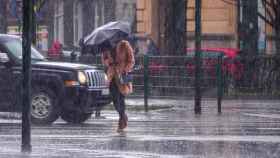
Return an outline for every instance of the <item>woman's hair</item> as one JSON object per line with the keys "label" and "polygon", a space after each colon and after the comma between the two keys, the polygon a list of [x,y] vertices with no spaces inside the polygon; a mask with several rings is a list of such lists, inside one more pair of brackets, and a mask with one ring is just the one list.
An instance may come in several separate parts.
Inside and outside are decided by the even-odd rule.
{"label": "woman's hair", "polygon": [[133,52],[133,49],[128,41],[124,40],[122,40],[118,43],[117,47],[117,51],[122,51],[120,52],[125,51]]}

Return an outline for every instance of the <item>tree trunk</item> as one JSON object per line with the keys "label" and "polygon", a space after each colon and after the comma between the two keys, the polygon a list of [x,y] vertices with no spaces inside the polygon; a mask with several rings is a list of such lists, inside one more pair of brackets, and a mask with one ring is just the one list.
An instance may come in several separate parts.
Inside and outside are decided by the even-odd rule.
{"label": "tree trunk", "polygon": [[[36,16],[36,14],[33,8],[32,15],[31,14],[32,18],[32,23],[33,21],[32,30],[32,43],[35,47],[36,46],[37,38],[37,23],[36,19],[37,21]],[[34,0],[33,1],[32,3],[34,4],[37,2]]]}
{"label": "tree trunk", "polygon": [[164,42],[165,48],[165,54],[180,55],[184,54],[186,47],[186,0],[175,0],[177,1],[171,0],[166,0],[164,1],[165,9],[165,24],[164,22],[165,32],[164,30],[165,38]]}
{"label": "tree trunk", "polygon": [[244,44],[243,46],[243,50],[247,57],[252,57],[257,55],[258,47],[258,16],[257,12],[258,6],[258,1],[254,0],[243,0],[243,4],[242,23],[244,30],[244,38],[242,39]]}
{"label": "tree trunk", "polygon": [[276,50],[276,54],[279,55],[280,55],[280,28],[276,29],[275,30],[276,34],[275,38]]}
{"label": "tree trunk", "polygon": [[278,5],[278,11],[274,14],[276,15],[275,17],[275,21],[276,25],[275,23],[275,27],[274,30],[275,28],[275,33],[276,39],[275,37],[276,50],[276,54],[279,55],[280,55],[280,2]]}
{"label": "tree trunk", "polygon": [[4,1],[0,3],[0,33],[6,33],[7,31],[7,22],[6,13],[7,9],[6,11],[7,2],[6,0],[2,0]]}
{"label": "tree trunk", "polygon": [[241,32],[242,36],[241,40],[242,42],[241,49],[243,52],[243,57],[245,57],[244,64],[246,68],[244,72],[246,77],[242,80],[247,88],[252,88],[254,87],[254,83],[252,82],[253,78],[254,71],[258,71],[258,69],[255,65],[255,60],[258,53],[258,13],[258,1],[254,0],[241,0],[242,4],[241,23]]}

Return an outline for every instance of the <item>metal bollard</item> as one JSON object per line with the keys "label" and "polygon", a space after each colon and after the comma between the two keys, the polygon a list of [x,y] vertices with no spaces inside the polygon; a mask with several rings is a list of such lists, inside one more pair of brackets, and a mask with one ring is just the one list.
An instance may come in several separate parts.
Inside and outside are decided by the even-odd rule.
{"label": "metal bollard", "polygon": [[145,111],[148,112],[148,104],[149,88],[149,57],[148,55],[144,55],[144,101]]}
{"label": "metal bollard", "polygon": [[217,68],[217,100],[218,112],[220,115],[221,111],[221,107],[223,94],[223,80],[222,67],[222,63],[223,55],[219,55],[218,57]]}

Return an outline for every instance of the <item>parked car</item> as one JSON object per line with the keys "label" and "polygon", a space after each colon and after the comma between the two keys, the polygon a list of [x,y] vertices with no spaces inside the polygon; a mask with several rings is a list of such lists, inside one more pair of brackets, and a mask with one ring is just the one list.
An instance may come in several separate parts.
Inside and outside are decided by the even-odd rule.
{"label": "parked car", "polygon": [[62,52],[62,57],[61,55],[62,60],[67,61],[74,62],[78,62],[79,59],[81,55],[81,53],[80,49],[75,47],[76,48],[72,47],[72,48],[67,47],[63,47]]}
{"label": "parked car", "polygon": [[[72,123],[82,123],[88,119],[96,108],[109,104],[111,101],[106,75],[103,70],[98,67],[80,64],[76,64],[64,62],[59,62],[49,61],[34,48],[32,46],[31,53],[31,61],[32,69],[31,82],[31,122],[39,124],[49,124],[55,121],[60,115],[63,120]],[[1,34],[0,37],[0,104],[0,111],[13,112],[20,112],[22,109],[21,99],[22,59],[22,43],[20,37]]]}
{"label": "parked car", "polygon": [[[223,73],[229,73],[227,74],[231,76],[236,80],[240,80],[244,71],[244,67],[242,63],[238,60],[236,60],[241,52],[237,49],[233,48],[203,48],[201,49],[202,55],[202,66],[206,73],[207,73],[212,76],[216,74],[217,57],[220,55],[223,55],[224,63],[223,61],[222,69]],[[187,62],[186,65],[188,73],[193,74],[195,70],[195,65],[194,60]],[[188,50],[187,48],[187,56],[192,57],[196,56],[195,55],[195,49],[193,49],[189,48]]]}

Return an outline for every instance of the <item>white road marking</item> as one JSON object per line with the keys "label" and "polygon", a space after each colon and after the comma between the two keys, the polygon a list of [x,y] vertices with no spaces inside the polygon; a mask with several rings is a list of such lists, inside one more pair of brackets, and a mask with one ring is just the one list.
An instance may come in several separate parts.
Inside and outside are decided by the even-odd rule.
{"label": "white road marking", "polygon": [[215,135],[201,136],[193,136],[175,137],[171,137],[165,136],[161,137],[157,136],[146,136],[148,135],[140,137],[136,140],[149,141],[147,140],[154,141],[163,141],[167,140],[172,141],[177,141],[181,140],[190,141],[200,141],[198,142],[205,141],[212,141],[219,142],[217,141],[230,142],[262,142],[279,143],[280,141],[280,136],[239,136],[225,135],[221,136]]}
{"label": "white road marking", "polygon": [[[105,140],[119,137],[123,137],[128,140],[147,141],[195,141],[199,142],[206,141],[212,141],[219,142],[217,141],[230,142],[265,142],[276,143],[280,143],[280,136],[247,136],[225,135],[221,136],[217,135],[210,135],[188,136],[175,136],[169,135],[171,136],[162,135],[164,136],[148,135],[135,135],[127,136],[129,135],[124,136],[111,134],[101,136],[99,135],[72,135],[74,134],[68,135],[44,135],[32,134],[31,138],[36,139],[34,138],[41,139],[54,139],[59,140],[57,139],[64,140],[70,139],[83,140],[87,140],[91,139],[100,140]],[[22,136],[20,135],[0,135],[1,138],[19,138]]]}
{"label": "white road marking", "polygon": [[280,114],[261,114],[247,113],[243,113],[243,115],[252,116],[258,117],[271,118],[280,119]]}

